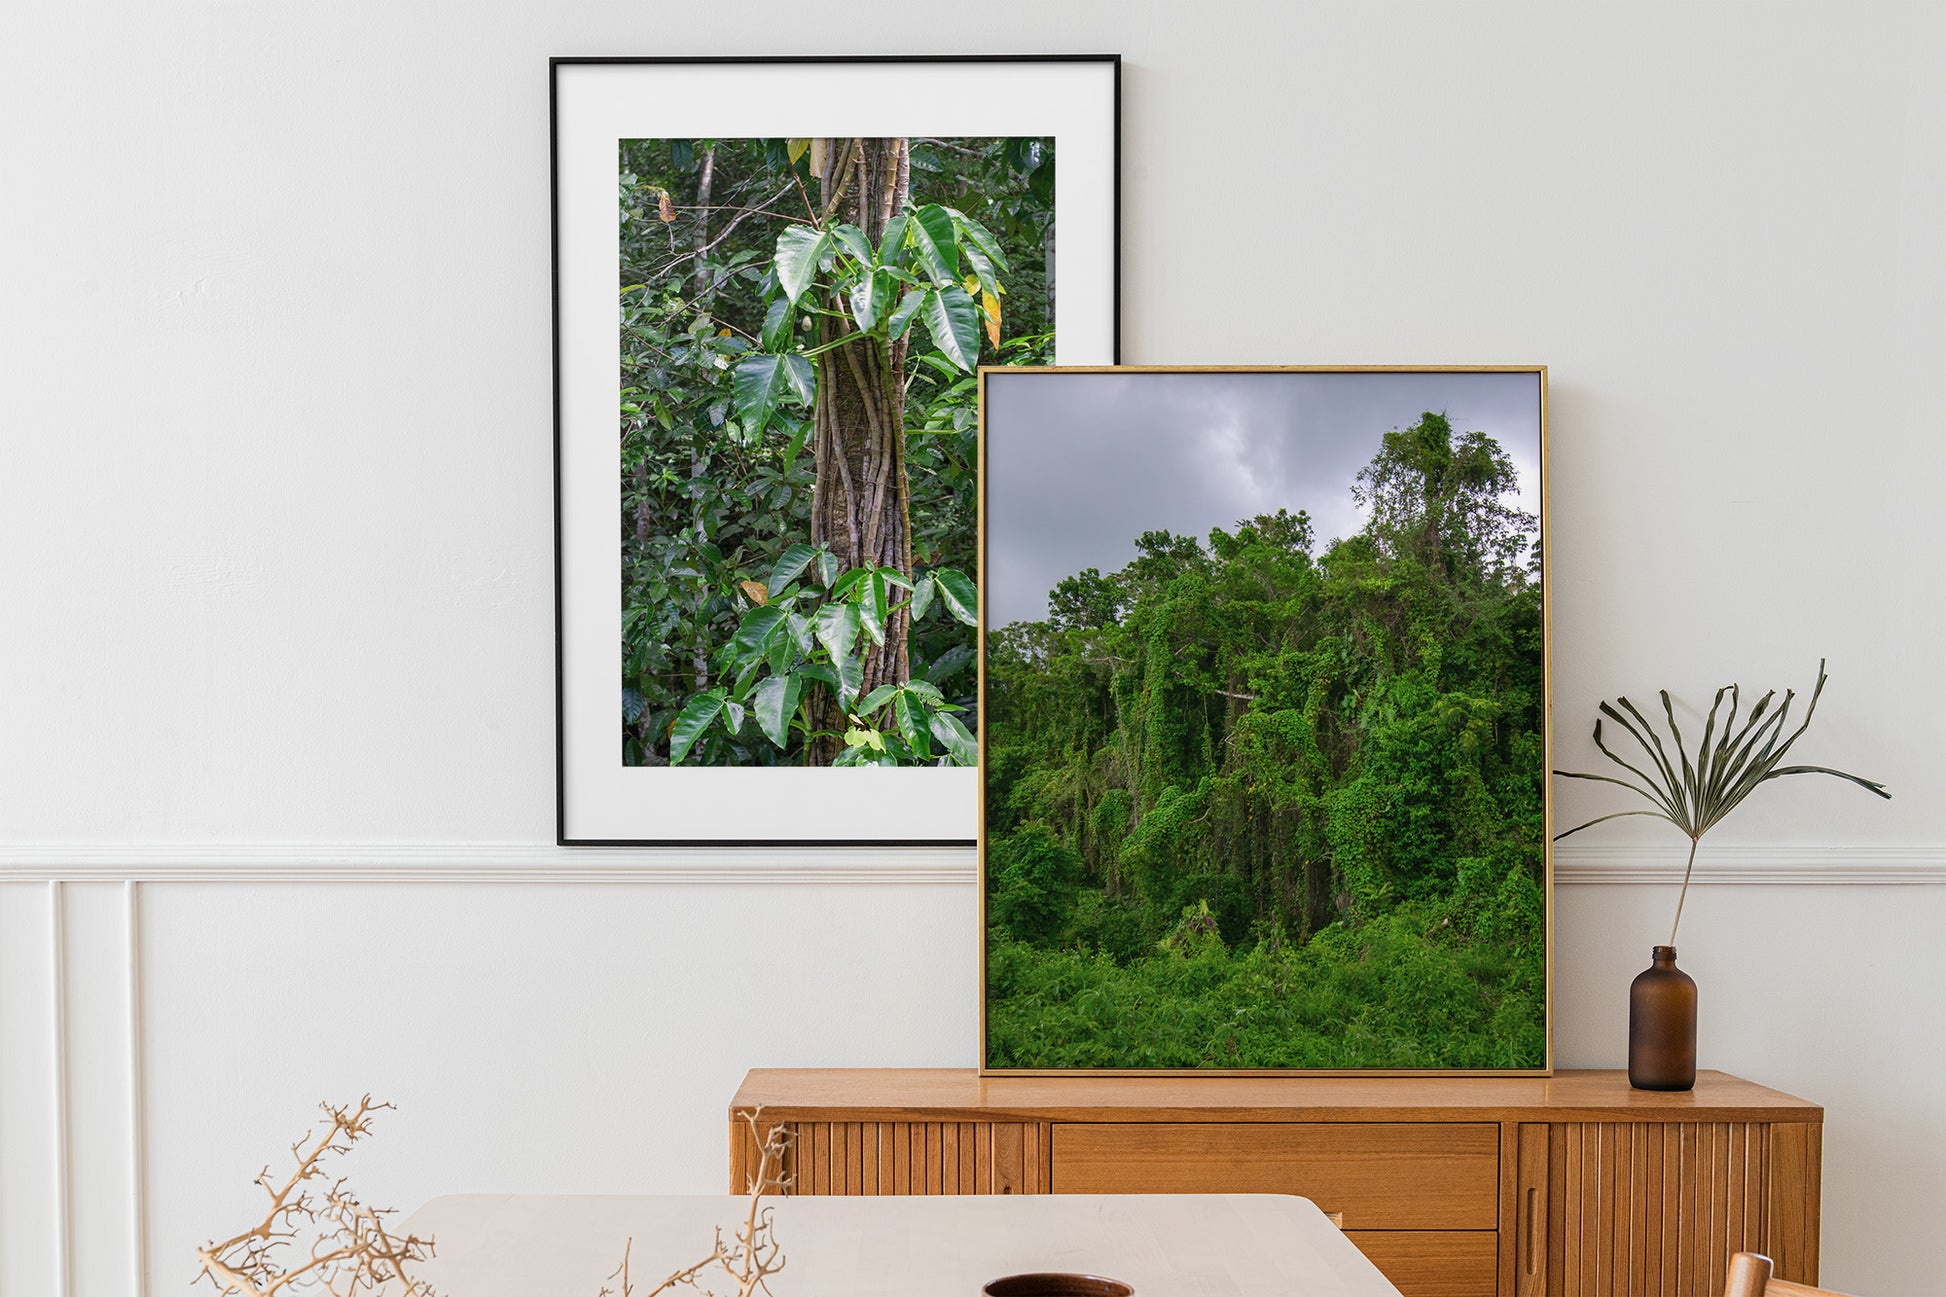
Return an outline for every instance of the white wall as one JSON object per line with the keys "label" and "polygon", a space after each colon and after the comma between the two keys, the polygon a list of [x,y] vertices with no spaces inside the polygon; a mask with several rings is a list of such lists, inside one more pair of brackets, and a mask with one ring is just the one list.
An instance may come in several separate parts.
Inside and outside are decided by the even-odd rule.
{"label": "white wall", "polygon": [[[374,1091],[403,1105],[363,1160],[360,1184],[402,1207],[455,1190],[715,1191],[723,1180],[722,1107],[746,1066],[973,1062],[973,895],[965,852],[874,856],[735,856],[629,854],[614,873],[552,847],[546,63],[548,54],[1109,50],[1126,55],[1125,358],[1131,362],[1533,362],[1552,366],[1556,703],[1564,761],[1594,761],[1583,734],[1597,698],[1666,685],[1693,702],[1722,680],[1806,685],[1821,654],[1836,673],[1805,755],[1889,781],[1890,805],[1828,780],[1767,789],[1705,848],[1719,881],[1691,898],[1682,952],[1704,988],[1703,1059],[1827,1104],[1825,1280],[1876,1294],[1924,1292],[1920,1249],[1946,1204],[1941,1036],[1946,863],[1941,694],[1927,686],[1942,628],[1939,385],[1946,316],[1946,6],[1881,2],[1786,6],[899,4],[618,5],[69,3],[0,12],[0,844],[0,1297],[124,1294],[177,1291],[195,1242],[244,1218],[252,1176],[323,1099]],[[1679,838],[1618,831],[1560,858],[1556,980],[1559,1063],[1618,1065],[1626,985],[1667,923]]]}

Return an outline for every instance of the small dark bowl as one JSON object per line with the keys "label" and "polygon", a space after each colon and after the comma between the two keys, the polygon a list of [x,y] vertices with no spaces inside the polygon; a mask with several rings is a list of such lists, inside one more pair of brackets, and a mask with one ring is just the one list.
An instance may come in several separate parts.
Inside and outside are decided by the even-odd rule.
{"label": "small dark bowl", "polygon": [[998,1278],[987,1283],[982,1290],[984,1297],[1133,1297],[1134,1289],[1124,1282],[1098,1276],[1067,1273],[1028,1273]]}

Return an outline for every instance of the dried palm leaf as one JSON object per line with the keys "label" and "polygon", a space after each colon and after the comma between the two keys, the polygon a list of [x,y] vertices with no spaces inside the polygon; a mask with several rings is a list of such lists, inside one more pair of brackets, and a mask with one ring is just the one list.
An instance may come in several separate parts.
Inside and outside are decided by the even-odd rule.
{"label": "dried palm leaf", "polygon": [[[1557,776],[1608,783],[1627,789],[1650,804],[1651,809],[1631,809],[1602,815],[1555,835],[1556,841],[1605,821],[1628,816],[1650,816],[1669,821],[1690,838],[1691,846],[1669,944],[1673,946],[1700,839],[1764,782],[1795,774],[1826,774],[1850,781],[1888,800],[1891,796],[1880,783],[1824,766],[1780,764],[1792,746],[1807,730],[1828,677],[1821,659],[1816,686],[1798,727],[1784,736],[1796,691],[1788,690],[1774,710],[1775,689],[1763,694],[1737,729],[1741,697],[1737,684],[1717,690],[1693,761],[1686,750],[1668,691],[1658,692],[1674,749],[1674,761],[1653,723],[1626,696],[1598,705],[1601,716],[1621,727],[1642,750],[1641,766],[1622,758],[1603,741],[1603,720],[1596,720],[1592,738],[1603,755],[1634,778],[1556,770]],[[1730,705],[1718,738],[1718,715],[1727,696]]]}

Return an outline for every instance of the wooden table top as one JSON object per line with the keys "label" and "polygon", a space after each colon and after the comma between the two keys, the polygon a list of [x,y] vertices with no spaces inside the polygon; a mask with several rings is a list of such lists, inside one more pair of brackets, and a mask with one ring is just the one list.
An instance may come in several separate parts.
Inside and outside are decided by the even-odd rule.
{"label": "wooden table top", "polygon": [[[1067,1195],[928,1197],[787,1197],[766,1201],[787,1264],[770,1283],[776,1297],[976,1297],[985,1281],[1005,1275],[1049,1270],[1097,1274],[1129,1282],[1139,1297],[1398,1297],[1397,1290],[1308,1199],[1282,1195]],[[455,1297],[596,1297],[633,1239],[631,1276],[639,1293],[651,1290],[664,1276],[707,1255],[720,1225],[728,1232],[744,1219],[746,1199],[730,1197],[481,1196],[435,1198],[404,1223],[405,1231],[434,1238],[438,1255],[414,1274]]]}
{"label": "wooden table top", "polygon": [[994,1119],[1169,1121],[1614,1121],[1618,1120],[1822,1122],[1823,1108],[1806,1100],[1718,1071],[1699,1071],[1693,1090],[1678,1092],[1634,1090],[1620,1070],[1561,1070],[1550,1077],[1096,1076],[980,1076],[974,1069],[751,1069],[731,1103],[731,1113],[762,1106],[767,1116],[783,1120],[965,1120],[972,1110]]}

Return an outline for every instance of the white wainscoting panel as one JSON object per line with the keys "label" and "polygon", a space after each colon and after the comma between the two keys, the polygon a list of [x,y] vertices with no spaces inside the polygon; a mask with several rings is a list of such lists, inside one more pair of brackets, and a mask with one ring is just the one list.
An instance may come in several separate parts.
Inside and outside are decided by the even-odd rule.
{"label": "white wainscoting panel", "polygon": [[[176,1290],[192,1272],[196,1244],[251,1224],[263,1196],[251,1179],[305,1131],[319,1101],[373,1093],[400,1104],[345,1167],[372,1202],[409,1208],[437,1194],[463,1191],[716,1192],[724,1174],[723,1109],[745,1067],[764,1065],[971,1065],[975,1052],[974,894],[960,882],[819,886],[619,882],[145,882],[137,886],[90,880],[0,886],[0,1297],[137,1297]],[[1895,1293],[1912,1272],[1870,1241],[1890,1230],[1914,1237],[1946,1202],[1932,1149],[1946,1145],[1946,1010],[1932,993],[1934,934],[1946,928],[1946,887],[1832,885],[1844,852],[1833,849],[1810,883],[1725,883],[1691,894],[1679,947],[1703,989],[1702,1061],[1820,1100],[1830,1113],[1825,1188],[1827,1280]],[[1673,912],[1674,879],[1557,887],[1555,1025],[1561,1067],[1621,1065],[1628,985]],[[63,1288],[61,1179],[71,1180],[72,1281]],[[60,1035],[66,1034],[67,1161],[60,1132]],[[66,998],[65,1033],[56,1033],[55,1004]]]}
{"label": "white wainscoting panel", "polygon": [[0,883],[0,1297],[32,1297],[59,1294],[62,1282],[60,1185],[65,1173],[57,1120],[54,955],[51,885],[46,883]]}
{"label": "white wainscoting panel", "polygon": [[266,1161],[277,1167],[322,1100],[351,1101],[368,1092],[397,1104],[346,1165],[369,1202],[410,1208],[437,1194],[467,1191],[590,1193],[722,1192],[727,1179],[726,1106],[745,1069],[761,1065],[970,1065],[975,1062],[976,934],[970,887],[921,884],[844,887],[363,883],[143,885],[151,1293],[175,1292],[197,1242],[248,1225],[262,1195],[249,1183]]}
{"label": "white wainscoting panel", "polygon": [[[67,1062],[67,1118],[72,1200],[72,1297],[129,1297],[136,1233],[132,1227],[135,1157],[130,1120],[129,995],[126,887],[121,883],[93,881],[66,884],[65,982]],[[215,1126],[211,1115],[199,1124]]]}

